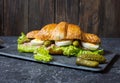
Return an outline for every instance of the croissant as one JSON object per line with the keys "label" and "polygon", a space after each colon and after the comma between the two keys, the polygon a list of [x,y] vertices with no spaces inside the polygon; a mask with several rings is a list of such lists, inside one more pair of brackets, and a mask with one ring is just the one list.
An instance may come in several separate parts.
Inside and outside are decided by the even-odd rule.
{"label": "croissant", "polygon": [[35,36],[36,39],[45,40],[50,40],[52,31],[54,30],[57,24],[52,23],[54,24],[49,24],[44,26]]}
{"label": "croissant", "polygon": [[27,39],[28,38],[35,38],[35,35],[41,30],[34,30],[29,32],[26,34]]}
{"label": "croissant", "polygon": [[35,38],[42,40],[59,40],[74,39],[81,39],[81,36],[82,32],[79,26],[73,24],[69,24],[66,22],[61,22],[57,24],[49,24],[45,26],[41,29],[37,35],[35,35]]}
{"label": "croissant", "polygon": [[65,39],[66,35],[67,35],[67,31],[68,23],[66,22],[61,22],[58,24],[57,25],[54,30],[53,30],[51,34],[51,38],[49,39],[54,40],[60,40]]}
{"label": "croissant", "polygon": [[91,43],[98,44],[101,42],[100,38],[96,35],[95,34],[87,33],[83,32],[85,33],[82,33],[81,40],[82,41]]}
{"label": "croissant", "polygon": [[81,41],[82,32],[81,28],[77,25],[73,24],[68,24],[67,33],[66,39],[80,39]]}
{"label": "croissant", "polygon": [[45,25],[37,34],[36,33],[34,37],[37,39],[44,40],[69,40],[73,39],[71,40],[75,39],[82,40],[80,41],[87,42],[96,44],[100,43],[100,39],[97,35],[89,33],[87,33],[83,32],[79,26],[74,24],[70,24],[66,22],[61,22],[57,24],[54,24],[56,23]]}

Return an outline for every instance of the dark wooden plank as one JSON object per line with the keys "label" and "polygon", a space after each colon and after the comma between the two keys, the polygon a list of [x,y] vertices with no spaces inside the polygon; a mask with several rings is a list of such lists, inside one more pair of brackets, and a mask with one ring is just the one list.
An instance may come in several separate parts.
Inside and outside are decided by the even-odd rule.
{"label": "dark wooden plank", "polygon": [[120,12],[119,10],[120,6],[120,1],[118,0],[81,0],[80,3],[80,25],[86,33],[87,32],[94,33],[99,35],[101,37],[120,37],[120,16],[119,18]]}
{"label": "dark wooden plank", "polygon": [[66,7],[67,1],[65,0],[54,0],[56,1],[55,4],[55,22],[57,22],[57,23],[61,21],[67,21],[66,16]]}
{"label": "dark wooden plank", "polygon": [[105,37],[120,37],[120,27],[119,29],[120,25],[120,10],[119,12],[120,4],[120,0],[102,0],[101,4],[105,4],[100,6],[104,6],[105,7],[100,10],[101,11],[104,13],[100,14],[104,17],[101,17],[102,25],[101,26],[102,28],[101,33],[103,33],[102,36]]}
{"label": "dark wooden plank", "polygon": [[55,16],[55,20],[57,23],[61,21],[66,21],[70,23],[78,24],[79,10],[79,0],[56,0],[55,7],[56,8],[55,11],[56,11],[55,14],[56,18]]}
{"label": "dark wooden plank", "polygon": [[0,0],[0,35],[1,35],[5,34],[3,32],[3,0]]}
{"label": "dark wooden plank", "polygon": [[80,25],[83,30],[83,31],[96,34],[100,34],[98,32],[99,21],[100,23],[99,16],[99,12],[100,0],[80,0],[80,14],[79,12],[80,18],[79,16]]}
{"label": "dark wooden plank", "polygon": [[49,23],[55,22],[66,21],[70,23],[79,24],[81,27],[83,31],[97,34],[102,37],[120,37],[120,10],[119,12],[120,4],[120,0],[0,0],[0,35],[20,35],[21,31],[22,32],[28,33],[27,32],[35,29],[39,29],[43,27],[45,25]]}
{"label": "dark wooden plank", "polygon": [[65,13],[67,14],[65,14],[67,22],[77,24],[79,24],[79,1],[81,0],[65,0],[63,1],[67,1],[66,4],[66,10]]}
{"label": "dark wooden plank", "polygon": [[29,31],[42,28],[43,26],[47,24],[55,22],[54,21],[54,0],[29,0]]}
{"label": "dark wooden plank", "polygon": [[3,35],[20,35],[21,32],[27,32],[28,30],[28,0],[4,0],[4,32],[5,34]]}
{"label": "dark wooden plank", "polygon": [[[112,32],[115,34],[111,37],[120,37],[120,0],[112,0],[113,5],[114,3],[115,16],[115,20],[114,21],[115,25],[113,29],[113,31],[114,31],[116,32]],[[110,37],[110,36],[109,35],[109,37]]]}

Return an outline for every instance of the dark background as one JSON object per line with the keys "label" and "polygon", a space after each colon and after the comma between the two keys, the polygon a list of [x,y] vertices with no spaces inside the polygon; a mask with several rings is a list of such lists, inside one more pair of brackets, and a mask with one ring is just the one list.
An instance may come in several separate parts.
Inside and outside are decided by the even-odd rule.
{"label": "dark background", "polygon": [[76,24],[80,26],[82,26],[81,27],[83,31],[93,33],[98,35],[101,37],[120,37],[120,0],[0,0],[0,35],[3,36],[16,36],[20,35],[21,32],[25,32],[26,33],[29,31],[42,28],[45,25],[49,23],[53,23],[53,22],[57,23],[61,21],[67,21],[67,22]]}

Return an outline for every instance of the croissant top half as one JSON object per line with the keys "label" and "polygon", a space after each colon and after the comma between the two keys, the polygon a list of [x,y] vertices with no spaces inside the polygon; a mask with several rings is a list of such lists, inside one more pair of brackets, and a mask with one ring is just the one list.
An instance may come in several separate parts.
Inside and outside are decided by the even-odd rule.
{"label": "croissant top half", "polygon": [[58,40],[73,39],[81,39],[81,34],[82,32],[79,26],[73,24],[69,24],[66,22],[61,22],[58,24],[49,24],[43,27],[35,37],[35,38],[43,40]]}
{"label": "croissant top half", "polygon": [[101,42],[100,38],[96,35],[95,34],[87,33],[84,32],[83,34],[82,32],[81,41],[86,42],[97,44],[99,44]]}
{"label": "croissant top half", "polygon": [[35,35],[39,33],[38,32],[41,30],[34,30],[29,32],[26,34],[27,39],[28,38],[35,38]]}
{"label": "croissant top half", "polygon": [[39,33],[35,35],[36,40],[37,39],[44,40],[50,40],[52,31],[54,30],[57,25],[58,24],[47,24],[49,25],[46,25],[38,32]]}
{"label": "croissant top half", "polygon": [[42,40],[65,40],[74,39],[78,39],[84,42],[94,43],[96,44],[100,43],[100,39],[97,35],[89,33],[87,33],[83,32],[79,26],[74,24],[70,24],[66,22],[61,22],[57,24],[54,23],[45,25],[41,30],[35,30],[28,33],[27,36],[29,38],[34,38]]}

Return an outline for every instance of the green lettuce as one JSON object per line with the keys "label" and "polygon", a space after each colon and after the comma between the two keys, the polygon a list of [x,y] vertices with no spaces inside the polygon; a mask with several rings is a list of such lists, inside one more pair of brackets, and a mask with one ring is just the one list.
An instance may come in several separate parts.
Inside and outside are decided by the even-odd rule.
{"label": "green lettuce", "polygon": [[22,44],[18,44],[17,47],[18,51],[21,52],[33,52],[39,47],[28,45],[30,46]]}
{"label": "green lettuce", "polygon": [[74,46],[70,45],[71,46],[61,47],[63,51],[63,55],[68,56],[76,56],[79,51],[79,48],[78,48]]}
{"label": "green lettuce", "polygon": [[97,50],[99,49],[95,50],[86,50],[82,48],[79,47],[79,48],[75,46],[71,45],[69,46],[65,46],[57,47],[53,46],[52,49],[53,47],[54,51],[61,50],[63,51],[63,55],[71,57],[69,56],[75,56],[75,57],[85,54],[100,54],[101,55],[105,52],[102,50]]}
{"label": "green lettuce", "polygon": [[52,61],[53,57],[50,55],[48,50],[43,46],[41,47],[37,49],[36,49],[34,53],[36,53],[34,55],[34,59],[38,61],[47,62],[48,62]]}
{"label": "green lettuce", "polygon": [[22,31],[21,36],[19,36],[17,41],[19,45],[20,44],[21,44],[25,42],[29,42],[30,40],[30,38],[29,40],[23,32]]}

